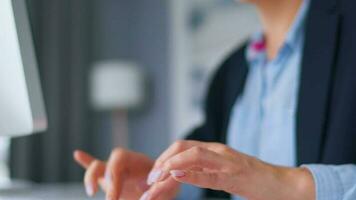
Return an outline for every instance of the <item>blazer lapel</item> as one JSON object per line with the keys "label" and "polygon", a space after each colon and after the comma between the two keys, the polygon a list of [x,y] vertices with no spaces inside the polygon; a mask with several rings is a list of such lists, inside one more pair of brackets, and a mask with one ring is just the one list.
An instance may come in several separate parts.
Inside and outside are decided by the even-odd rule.
{"label": "blazer lapel", "polygon": [[323,145],[327,130],[327,123],[329,111],[329,103],[334,69],[336,58],[337,41],[339,29],[339,24],[340,18],[338,14],[319,10],[313,10],[310,14],[306,27],[307,35],[306,33],[303,63],[302,61],[301,81],[298,105],[297,118],[297,150],[298,164],[317,163],[321,162]]}
{"label": "blazer lapel", "polygon": [[229,69],[226,75],[226,83],[225,90],[226,92],[224,98],[224,103],[222,125],[223,131],[222,138],[220,138],[220,142],[226,143],[228,125],[230,121],[231,113],[238,97],[240,96],[243,91],[245,84],[248,72],[248,65],[245,57],[246,43],[237,53],[234,57],[229,64]]}

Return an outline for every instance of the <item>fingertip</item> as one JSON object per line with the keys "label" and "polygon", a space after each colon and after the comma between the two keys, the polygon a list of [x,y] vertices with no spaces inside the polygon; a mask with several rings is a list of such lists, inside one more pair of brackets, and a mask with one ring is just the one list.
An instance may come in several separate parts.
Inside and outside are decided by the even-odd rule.
{"label": "fingertip", "polygon": [[90,164],[94,161],[95,161],[95,158],[92,156],[81,150],[75,150],[73,154],[74,158],[74,160],[84,168],[88,168]]}
{"label": "fingertip", "polygon": [[161,179],[163,175],[163,171],[158,169],[154,170],[152,170],[149,174],[147,180],[147,185],[152,185],[157,182]]}
{"label": "fingertip", "polygon": [[87,194],[89,197],[93,197],[95,195],[96,191],[93,184],[91,183],[86,183],[85,185],[85,189]]}
{"label": "fingertip", "polygon": [[81,151],[79,150],[75,150],[73,153],[73,157],[75,160],[79,160],[80,158]]}
{"label": "fingertip", "polygon": [[85,152],[81,150],[76,150],[73,152],[73,156],[75,160],[80,161],[87,161],[85,162],[92,161],[94,158],[92,156]]}
{"label": "fingertip", "polygon": [[156,183],[165,181],[169,176],[170,178],[170,174],[169,171],[163,170],[162,170],[156,169],[158,170],[154,170],[149,173],[147,180],[147,185],[151,186]]}

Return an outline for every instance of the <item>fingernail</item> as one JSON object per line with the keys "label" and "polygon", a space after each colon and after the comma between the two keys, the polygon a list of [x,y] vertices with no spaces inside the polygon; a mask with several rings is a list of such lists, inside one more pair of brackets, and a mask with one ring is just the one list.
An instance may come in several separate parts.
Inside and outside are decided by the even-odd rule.
{"label": "fingernail", "polygon": [[162,175],[163,171],[161,170],[154,170],[152,171],[151,171],[148,177],[147,182],[148,185],[152,185],[154,183],[158,182]]}
{"label": "fingernail", "polygon": [[94,190],[92,184],[89,184],[85,185],[86,192],[88,196],[93,196],[94,194]]}
{"label": "fingernail", "polygon": [[170,173],[173,177],[180,178],[187,176],[185,175],[187,174],[183,171],[179,170],[174,170],[170,171]]}
{"label": "fingernail", "polygon": [[107,185],[111,185],[112,180],[110,171],[106,171],[105,174],[105,181]]}
{"label": "fingernail", "polygon": [[141,197],[139,200],[148,200],[149,198],[149,193],[147,192],[145,192]]}

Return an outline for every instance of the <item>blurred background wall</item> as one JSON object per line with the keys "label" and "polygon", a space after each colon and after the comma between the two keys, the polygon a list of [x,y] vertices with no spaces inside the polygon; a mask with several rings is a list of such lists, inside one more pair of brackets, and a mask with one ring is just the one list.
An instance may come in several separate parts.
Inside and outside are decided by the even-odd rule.
{"label": "blurred background wall", "polygon": [[[201,109],[209,78],[223,58],[246,39],[251,32],[258,30],[259,26],[255,12],[250,6],[241,5],[229,0],[153,0],[147,1],[129,0],[27,0],[30,11],[48,115],[50,128],[46,133],[12,140],[11,145],[9,166],[12,177],[40,182],[65,182],[82,180],[82,171],[72,160],[72,150],[79,148],[86,150],[103,159],[107,157],[113,147],[121,143],[113,140],[117,135],[128,133],[128,147],[136,151],[144,152],[154,158],[174,140],[183,136],[204,119]],[[92,107],[90,96],[90,77],[94,64],[100,61],[128,61],[136,63],[145,75],[145,96],[143,105],[131,110],[99,111]],[[121,129],[127,122],[127,129]]]}
{"label": "blurred background wall", "polygon": [[[79,170],[74,164],[71,157],[71,151],[76,147],[83,148],[91,151],[95,151],[95,138],[98,129],[103,129],[98,118],[90,109],[88,101],[87,86],[88,69],[92,60],[92,21],[93,17],[91,1],[51,0],[29,0],[28,3],[38,58],[39,67],[48,115],[50,128],[46,133],[12,140],[10,152],[10,170],[12,177],[40,182],[70,181],[79,178]],[[102,131],[102,142],[105,143],[106,131]]]}

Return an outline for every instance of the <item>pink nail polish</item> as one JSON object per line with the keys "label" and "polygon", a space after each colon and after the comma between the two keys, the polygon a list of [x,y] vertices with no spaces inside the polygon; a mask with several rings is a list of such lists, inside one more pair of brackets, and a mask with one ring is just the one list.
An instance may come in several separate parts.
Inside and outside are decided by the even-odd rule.
{"label": "pink nail polish", "polygon": [[110,171],[106,171],[105,174],[105,181],[107,185],[111,185],[112,180]]}
{"label": "pink nail polish", "polygon": [[94,189],[92,185],[93,184],[88,184],[86,185],[85,186],[86,192],[88,196],[92,197],[94,194]]}
{"label": "pink nail polish", "polygon": [[160,179],[163,173],[163,171],[161,170],[155,170],[151,171],[148,177],[147,182],[148,185],[152,185],[154,183],[158,182]]}
{"label": "pink nail polish", "polygon": [[174,177],[178,178],[182,178],[186,176],[186,173],[184,171],[178,170],[174,170],[170,171],[170,174]]}
{"label": "pink nail polish", "polygon": [[150,193],[146,192],[141,196],[140,200],[149,200],[149,194]]}

